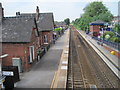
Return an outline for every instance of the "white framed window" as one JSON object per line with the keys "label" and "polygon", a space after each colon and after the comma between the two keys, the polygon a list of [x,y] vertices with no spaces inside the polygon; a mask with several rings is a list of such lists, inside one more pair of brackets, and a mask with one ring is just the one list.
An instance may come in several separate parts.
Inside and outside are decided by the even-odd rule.
{"label": "white framed window", "polygon": [[30,55],[29,62],[32,63],[35,58],[34,53],[34,46],[29,46],[29,51]]}
{"label": "white framed window", "polygon": [[48,43],[48,36],[46,34],[44,37],[44,43]]}

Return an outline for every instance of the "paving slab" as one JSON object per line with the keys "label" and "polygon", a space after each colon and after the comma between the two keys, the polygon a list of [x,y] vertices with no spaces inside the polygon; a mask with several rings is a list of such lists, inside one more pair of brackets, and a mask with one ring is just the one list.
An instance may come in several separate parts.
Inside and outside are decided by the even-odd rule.
{"label": "paving slab", "polygon": [[61,56],[64,46],[66,36],[66,32],[65,30],[65,34],[58,39],[56,43],[57,44],[52,45],[52,46],[48,51],[42,58],[42,59],[38,61],[40,62],[38,62],[32,67],[31,71],[27,72],[22,74],[22,78],[21,81],[20,81],[15,84],[16,88],[50,88],[54,75],[54,74],[58,69],[59,64]]}

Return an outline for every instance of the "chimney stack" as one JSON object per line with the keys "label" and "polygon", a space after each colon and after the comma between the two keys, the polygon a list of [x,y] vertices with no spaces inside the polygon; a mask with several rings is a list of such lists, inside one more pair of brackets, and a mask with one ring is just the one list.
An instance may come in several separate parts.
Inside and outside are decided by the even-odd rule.
{"label": "chimney stack", "polygon": [[2,3],[0,3],[0,21],[1,23],[4,16],[4,10],[3,12],[4,9],[2,7]]}
{"label": "chimney stack", "polygon": [[16,17],[19,17],[20,16],[20,12],[16,12]]}
{"label": "chimney stack", "polygon": [[36,21],[38,21],[39,17],[39,7],[37,5],[36,12]]}

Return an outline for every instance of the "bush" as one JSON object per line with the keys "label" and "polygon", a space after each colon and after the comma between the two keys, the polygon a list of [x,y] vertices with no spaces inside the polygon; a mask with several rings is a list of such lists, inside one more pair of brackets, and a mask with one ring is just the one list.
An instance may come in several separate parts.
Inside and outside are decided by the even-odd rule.
{"label": "bush", "polygon": [[106,35],[110,35],[110,38],[116,35],[114,33],[110,31],[106,31],[103,35],[104,39]]}
{"label": "bush", "polygon": [[58,31],[62,30],[62,28],[55,28],[54,31]]}
{"label": "bush", "polygon": [[120,38],[119,38],[115,36],[114,36],[110,38],[110,41],[120,43]]}
{"label": "bush", "polygon": [[109,40],[111,36],[108,34],[106,35],[105,36],[105,40]]}
{"label": "bush", "polygon": [[120,25],[115,24],[114,28],[113,29],[114,31],[120,34]]}

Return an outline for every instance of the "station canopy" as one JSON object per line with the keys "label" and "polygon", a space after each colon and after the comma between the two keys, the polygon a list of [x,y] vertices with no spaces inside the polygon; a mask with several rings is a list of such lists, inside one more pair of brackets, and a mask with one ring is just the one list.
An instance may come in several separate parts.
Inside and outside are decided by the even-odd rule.
{"label": "station canopy", "polygon": [[91,25],[105,25],[106,22],[105,22],[101,20],[97,20],[88,24]]}

